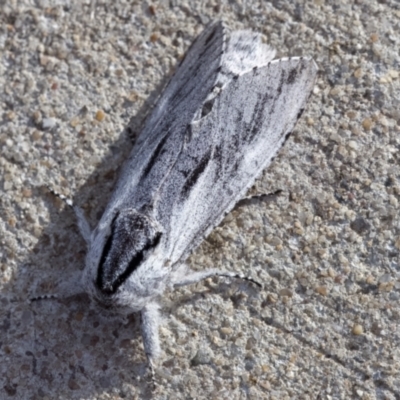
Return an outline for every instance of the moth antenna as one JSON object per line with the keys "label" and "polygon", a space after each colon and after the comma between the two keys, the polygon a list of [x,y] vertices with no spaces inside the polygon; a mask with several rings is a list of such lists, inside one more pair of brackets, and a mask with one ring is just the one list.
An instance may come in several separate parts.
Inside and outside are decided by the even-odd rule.
{"label": "moth antenna", "polygon": [[68,206],[73,209],[74,207],[74,205],[72,199],[69,198],[62,194],[58,192],[54,189],[48,185],[45,185],[48,190],[56,197],[57,197],[61,200]]}
{"label": "moth antenna", "polygon": [[79,230],[82,236],[85,240],[88,246],[90,245],[91,241],[91,236],[92,230],[89,223],[86,218],[83,210],[78,206],[74,204],[73,200],[58,192],[52,188],[48,185],[46,185],[47,189],[55,196],[62,200],[67,206],[73,210],[76,216]]}
{"label": "moth antenna", "polygon": [[32,297],[28,299],[28,303],[30,304],[33,302],[44,300],[52,300],[50,299],[58,300],[59,298],[59,296],[55,294],[52,294],[48,295],[43,295]]}

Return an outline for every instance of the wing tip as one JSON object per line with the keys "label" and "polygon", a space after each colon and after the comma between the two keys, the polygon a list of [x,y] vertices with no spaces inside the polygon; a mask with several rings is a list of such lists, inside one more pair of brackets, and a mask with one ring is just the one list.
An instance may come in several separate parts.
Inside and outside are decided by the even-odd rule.
{"label": "wing tip", "polygon": [[309,56],[298,56],[294,57],[285,57],[271,61],[268,65],[272,65],[281,63],[290,62],[298,62],[303,64],[304,68],[304,70],[307,70],[310,75],[311,77],[311,75],[315,78],[319,70],[318,66],[313,57]]}

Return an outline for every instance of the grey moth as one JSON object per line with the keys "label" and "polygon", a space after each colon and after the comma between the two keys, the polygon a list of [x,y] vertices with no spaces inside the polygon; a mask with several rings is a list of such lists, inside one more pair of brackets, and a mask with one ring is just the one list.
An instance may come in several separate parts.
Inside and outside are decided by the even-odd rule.
{"label": "grey moth", "polygon": [[121,313],[140,312],[143,344],[151,368],[160,354],[158,300],[165,290],[197,282],[214,275],[236,277],[235,273],[215,269],[196,272],[188,270],[183,263],[188,256],[246,193],[255,180],[272,161],[289,136],[304,109],[315,82],[317,71],[316,63],[309,57],[297,57],[274,60],[275,51],[261,42],[261,34],[246,30],[229,33],[220,21],[208,26],[193,43],[180,63],[146,122],[123,169],[108,205],[96,228],[92,230],[79,207],[73,205],[81,232],[87,243],[88,249],[85,268],[80,284],[75,285],[74,291],[86,291],[91,299],[105,308]]}

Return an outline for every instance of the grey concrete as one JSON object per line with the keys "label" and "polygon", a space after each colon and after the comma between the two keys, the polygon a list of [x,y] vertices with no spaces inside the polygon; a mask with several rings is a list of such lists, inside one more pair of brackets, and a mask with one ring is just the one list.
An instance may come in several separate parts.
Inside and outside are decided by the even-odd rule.
{"label": "grey concrete", "polygon": [[[0,399],[400,399],[399,260],[400,241],[398,207],[399,198],[400,94],[400,10],[398,1],[250,1],[164,2],[92,1],[2,1],[0,13],[0,213]],[[319,78],[307,109],[282,153],[250,193],[284,191],[277,197],[241,207],[230,214],[188,261],[193,268],[220,267],[252,275],[266,285],[261,292],[247,283],[215,279],[165,295],[163,302],[163,325],[160,331],[163,354],[156,372],[158,387],[152,394],[145,373],[145,358],[136,315],[124,320],[103,318],[84,296],[65,300],[26,303],[31,295],[56,292],[57,280],[77,276],[84,265],[85,247],[70,210],[46,191],[47,184],[82,205],[93,226],[98,221],[119,169],[131,146],[124,128],[130,123],[136,131],[177,62],[207,22],[223,18],[232,29],[249,28],[263,32],[266,41],[277,49],[278,56],[313,55],[320,68]]]}

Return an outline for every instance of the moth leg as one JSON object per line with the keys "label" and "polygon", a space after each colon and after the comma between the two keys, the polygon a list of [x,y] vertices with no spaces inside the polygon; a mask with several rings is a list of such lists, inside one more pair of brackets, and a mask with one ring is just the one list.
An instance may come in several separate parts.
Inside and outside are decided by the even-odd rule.
{"label": "moth leg", "polygon": [[154,369],[155,361],[159,356],[161,351],[160,350],[159,334],[158,333],[160,316],[159,315],[159,308],[158,304],[154,303],[150,303],[145,306],[141,311],[141,330],[144,348],[145,352],[148,362],[149,369],[154,381]]}
{"label": "moth leg", "polygon": [[283,190],[279,189],[274,192],[265,194],[259,194],[247,197],[242,199],[237,202],[234,208],[236,209],[242,206],[247,205],[251,205],[256,203],[260,201],[266,201],[271,199],[275,196],[279,195],[282,191]]}
{"label": "moth leg", "polygon": [[83,210],[78,206],[74,204],[72,200],[61,194],[57,192],[53,189],[47,186],[48,190],[54,195],[62,200],[68,207],[72,208],[75,213],[77,220],[79,230],[82,236],[89,246],[91,242],[91,229],[89,224],[86,218],[85,218]]}
{"label": "moth leg", "polygon": [[79,230],[87,245],[89,246],[91,242],[91,228],[86,218],[85,218],[83,210],[79,207],[75,205],[72,206],[76,216]]}
{"label": "moth leg", "polygon": [[241,279],[245,280],[257,285],[257,286],[262,287],[262,285],[258,282],[249,277],[236,273],[227,271],[223,271],[216,269],[209,269],[209,270],[194,272],[190,272],[184,276],[177,278],[173,283],[174,287],[178,287],[196,283],[213,276],[219,276],[232,278]]}

